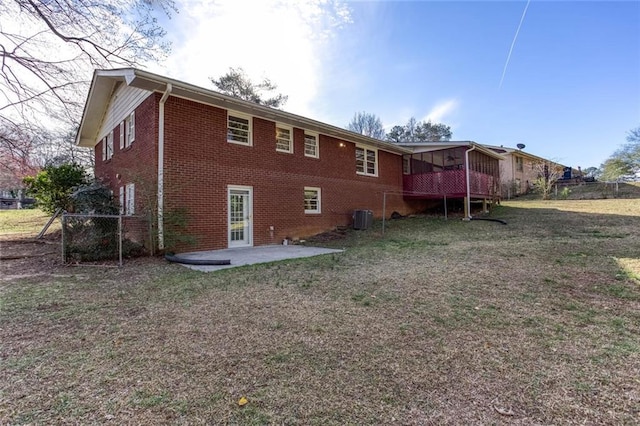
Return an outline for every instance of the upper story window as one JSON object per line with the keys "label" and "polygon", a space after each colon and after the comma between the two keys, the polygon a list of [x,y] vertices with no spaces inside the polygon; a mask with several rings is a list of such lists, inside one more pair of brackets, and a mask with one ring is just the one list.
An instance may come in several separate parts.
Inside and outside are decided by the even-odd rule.
{"label": "upper story window", "polygon": [[319,158],[319,153],[318,134],[316,134],[305,132],[304,137],[304,155],[310,157]]}
{"label": "upper story window", "polygon": [[125,121],[121,121],[119,127],[119,148],[120,150],[124,149],[125,145]]}
{"label": "upper story window", "polygon": [[114,149],[114,134],[112,130],[107,136],[106,141],[107,152],[106,154],[107,160],[111,159],[113,157]]}
{"label": "upper story window", "polygon": [[321,213],[321,189],[316,187],[304,187],[304,207],[305,213],[310,214],[317,214]]}
{"label": "upper story window", "polygon": [[132,112],[125,120],[125,148],[130,147],[135,140],[135,112]]}
{"label": "upper story window", "polygon": [[113,156],[113,151],[114,147],[113,142],[113,131],[111,131],[102,141],[102,161],[106,161],[112,158]]}
{"label": "upper story window", "polygon": [[246,145],[252,145],[251,132],[251,118],[249,117],[234,113],[228,113],[228,123],[227,140],[228,142]]}
{"label": "upper story window", "polygon": [[292,128],[280,125],[276,125],[276,150],[280,152],[293,153],[293,133]]}
{"label": "upper story window", "polygon": [[355,150],[356,158],[356,170],[358,174],[373,176],[377,176],[377,150],[375,150],[359,147],[357,146]]}
{"label": "upper story window", "polygon": [[516,171],[521,172],[523,172],[523,157],[517,156],[515,157],[516,167]]}

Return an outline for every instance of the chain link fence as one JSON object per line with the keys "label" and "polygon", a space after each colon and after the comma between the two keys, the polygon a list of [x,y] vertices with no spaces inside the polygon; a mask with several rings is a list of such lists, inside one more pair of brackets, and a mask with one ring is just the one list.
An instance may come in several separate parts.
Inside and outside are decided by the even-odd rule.
{"label": "chain link fence", "polygon": [[107,266],[123,266],[123,259],[153,253],[153,243],[150,222],[149,218],[142,216],[103,215],[93,214],[63,214],[62,219],[62,256],[63,262],[77,264],[95,264]]}
{"label": "chain link fence", "polygon": [[[575,200],[621,198],[636,198],[640,197],[640,183],[634,182],[600,181],[577,181],[573,180],[567,181],[560,180],[554,184],[549,195],[553,199],[571,199]],[[521,187],[518,183],[510,182],[503,185],[503,199],[507,200],[524,195],[540,193],[534,185],[527,182],[530,186]]]}
{"label": "chain link fence", "polygon": [[554,185],[552,196],[557,199],[596,199],[619,198],[628,198],[631,196],[637,196],[638,188],[631,185],[620,182],[597,181],[591,182],[567,183],[560,181]]}

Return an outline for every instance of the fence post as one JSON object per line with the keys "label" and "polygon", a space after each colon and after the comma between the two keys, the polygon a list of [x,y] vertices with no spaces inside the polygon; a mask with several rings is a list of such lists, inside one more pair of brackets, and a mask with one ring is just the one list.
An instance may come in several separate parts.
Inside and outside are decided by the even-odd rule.
{"label": "fence post", "polygon": [[118,240],[119,260],[119,267],[123,266],[122,254],[123,256],[122,249],[122,233],[123,235],[122,229],[123,223],[122,219],[122,215],[118,215]]}
{"label": "fence post", "polygon": [[383,202],[382,217],[383,215],[382,222],[382,234],[383,236],[385,231],[386,211],[386,191],[383,191]]}
{"label": "fence post", "polygon": [[63,264],[66,263],[66,251],[65,246],[66,240],[65,242],[66,218],[66,214],[63,213],[61,220],[62,222],[62,239],[61,243],[62,251],[62,260]]}
{"label": "fence post", "polygon": [[149,211],[147,215],[148,227],[148,233],[150,256],[155,256],[155,241],[154,237],[153,220],[153,216],[151,211]]}

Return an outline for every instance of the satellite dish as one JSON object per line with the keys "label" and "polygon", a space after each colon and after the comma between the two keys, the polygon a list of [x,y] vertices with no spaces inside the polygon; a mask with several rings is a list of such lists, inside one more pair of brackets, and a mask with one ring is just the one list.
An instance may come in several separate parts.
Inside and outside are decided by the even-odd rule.
{"label": "satellite dish", "polygon": [[518,145],[517,143],[517,148],[521,150],[525,148],[525,145],[521,143],[519,143]]}

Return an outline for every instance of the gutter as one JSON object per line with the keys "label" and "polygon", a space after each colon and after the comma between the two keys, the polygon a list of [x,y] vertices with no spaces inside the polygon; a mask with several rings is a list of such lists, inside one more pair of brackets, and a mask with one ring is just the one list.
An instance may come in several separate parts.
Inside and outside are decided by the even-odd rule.
{"label": "gutter", "polygon": [[471,205],[470,200],[470,171],[469,156],[469,152],[476,150],[476,145],[474,144],[471,148],[465,151],[465,155],[466,187],[466,194],[467,192],[466,203],[468,217],[463,220],[472,220],[470,205]]}
{"label": "gutter", "polygon": [[159,103],[158,139],[158,177],[157,200],[157,205],[158,209],[157,214],[158,246],[160,250],[164,250],[164,177],[164,109],[165,103],[171,93],[173,88],[171,83],[167,83],[165,91],[162,96]]}
{"label": "gutter", "polygon": [[[181,92],[186,92],[212,99],[219,103],[208,102],[208,104],[225,109],[230,109],[256,116],[263,119],[277,121],[297,127],[305,128],[309,130],[316,131],[325,135],[339,138],[349,142],[363,144],[396,154],[411,154],[412,150],[392,143],[365,136],[328,124],[281,110],[263,106],[252,102],[243,100],[214,91],[138,69],[123,69],[124,73],[133,70],[135,78],[131,79],[129,85],[152,91],[158,88],[153,85],[173,85],[174,89],[172,95],[178,97],[194,100]],[[144,85],[145,81],[152,84],[152,86]],[[140,83],[136,81],[139,77]]]}

